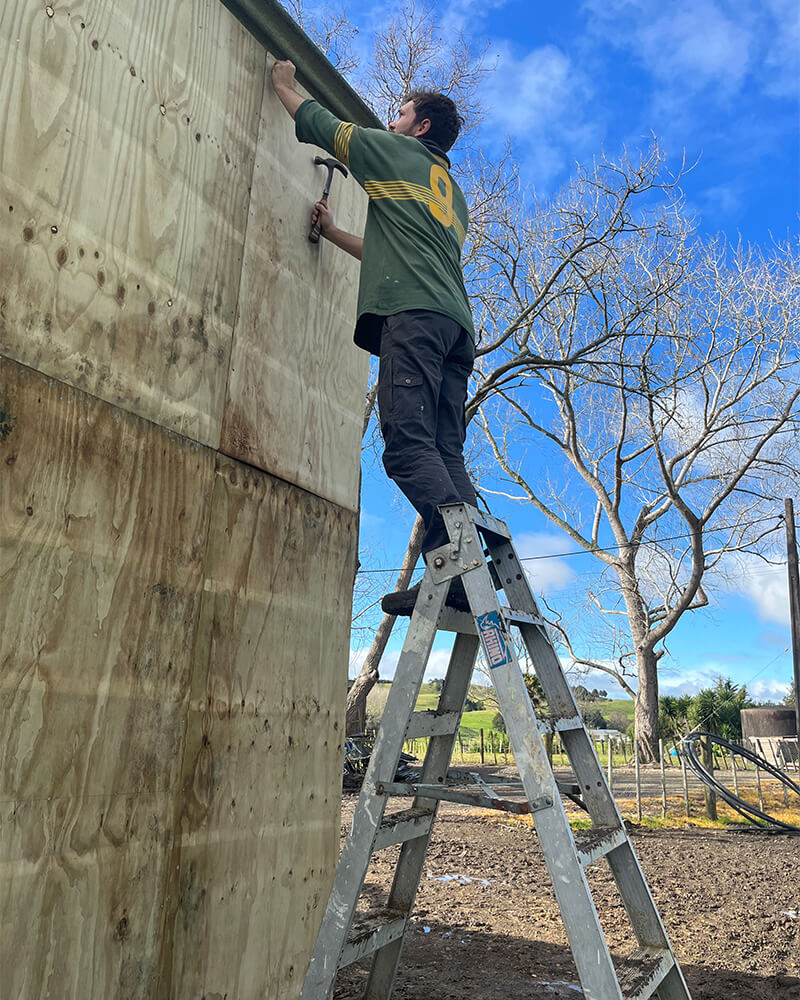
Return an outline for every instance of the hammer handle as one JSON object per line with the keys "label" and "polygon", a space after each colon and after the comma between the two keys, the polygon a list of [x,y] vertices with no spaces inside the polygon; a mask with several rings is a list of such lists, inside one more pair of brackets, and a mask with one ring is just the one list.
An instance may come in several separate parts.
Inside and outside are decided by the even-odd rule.
{"label": "hammer handle", "polygon": [[[309,233],[308,240],[316,245],[319,241],[321,236],[321,228],[318,222],[314,223]],[[323,204],[327,206],[327,197],[323,196],[320,200]]]}

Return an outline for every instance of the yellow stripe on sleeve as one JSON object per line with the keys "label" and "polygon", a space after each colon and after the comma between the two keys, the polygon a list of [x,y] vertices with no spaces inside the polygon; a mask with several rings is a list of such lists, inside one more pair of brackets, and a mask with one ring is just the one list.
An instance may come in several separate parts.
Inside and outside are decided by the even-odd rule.
{"label": "yellow stripe on sleeve", "polygon": [[355,127],[353,123],[342,122],[337,129],[334,138],[334,149],[336,157],[349,168],[350,166],[349,158],[350,144],[352,133]]}

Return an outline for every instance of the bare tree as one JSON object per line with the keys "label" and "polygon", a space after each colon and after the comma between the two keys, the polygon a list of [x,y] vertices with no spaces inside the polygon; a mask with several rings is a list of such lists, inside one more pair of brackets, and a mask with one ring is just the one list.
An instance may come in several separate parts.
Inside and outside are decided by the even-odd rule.
{"label": "bare tree", "polygon": [[354,40],[359,33],[358,29],[349,19],[344,9],[325,5],[310,4],[301,0],[281,0],[282,5],[340,73],[348,76],[358,67],[359,62],[354,49]]}
{"label": "bare tree", "polygon": [[482,122],[483,110],[480,98],[480,87],[490,70],[485,64],[486,46],[478,50],[462,32],[451,38],[445,38],[437,11],[433,4],[411,0],[404,0],[384,29],[375,36],[373,64],[360,81],[365,98],[379,117],[387,119],[395,114],[404,96],[416,89],[429,89],[445,93],[453,99],[465,119],[465,126],[459,137],[459,147],[464,150],[464,139]]}
{"label": "bare tree", "polygon": [[[616,662],[575,656],[576,661],[610,672],[631,695],[636,677],[636,733],[645,754],[658,757],[658,664],[666,651],[665,641],[684,613],[708,604],[704,586],[710,571],[721,571],[732,552],[764,553],[765,539],[780,523],[773,499],[797,483],[800,380],[797,333],[800,316],[800,257],[795,247],[777,245],[768,251],[696,241],[675,197],[641,212],[622,207],[643,173],[655,179],[660,169],[656,150],[648,161],[602,161],[567,199],[574,217],[593,221],[606,210],[627,217],[625,230],[568,264],[573,275],[525,329],[494,337],[506,356],[499,366],[496,348],[484,378],[479,422],[511,488],[604,565],[600,579],[590,596],[600,613],[624,623],[628,641],[617,649]],[[539,240],[520,239],[513,255],[525,261],[522,285],[530,274],[539,286],[541,247],[551,248],[545,213],[538,213]],[[541,355],[559,348],[567,364],[541,363]],[[536,449],[537,462],[526,459],[525,448]]]}
{"label": "bare tree", "polygon": [[[470,422],[490,402],[506,414],[514,399],[514,393],[539,384],[537,376],[585,368],[624,340],[659,296],[667,296],[682,275],[684,245],[689,230],[680,213],[676,179],[663,173],[663,156],[655,145],[645,156],[616,165],[605,159],[591,171],[579,173],[555,201],[539,206],[523,192],[510,152],[493,164],[477,156],[464,173],[464,186],[471,205],[471,233],[465,252],[465,276],[475,309],[478,329],[478,355],[473,392],[466,408]],[[576,325],[567,330],[553,320],[568,303],[587,294],[587,276],[609,268],[629,241],[648,248],[649,256],[642,272],[639,304],[614,323]],[[377,680],[377,664],[391,630],[390,620],[383,619],[362,671]],[[348,710],[370,690],[361,675],[349,694]],[[410,547],[404,566],[417,561],[419,550]],[[494,461],[483,480],[490,483],[498,468]],[[554,328],[538,340],[540,331],[548,325]],[[658,208],[644,209],[656,197]]]}

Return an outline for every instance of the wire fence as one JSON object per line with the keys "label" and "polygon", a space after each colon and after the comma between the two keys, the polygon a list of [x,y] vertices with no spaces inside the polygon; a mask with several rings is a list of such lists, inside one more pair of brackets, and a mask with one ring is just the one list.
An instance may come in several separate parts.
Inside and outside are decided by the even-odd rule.
{"label": "wire fence", "polygon": [[[638,744],[630,736],[590,735],[600,764],[622,815],[631,820],[680,818],[690,820],[717,817],[716,803],[709,800],[709,789],[687,766],[676,741],[659,741],[660,761],[654,765],[640,762]],[[800,824],[800,798],[775,781],[762,769],[738,755],[713,745],[709,764],[727,786],[772,815],[780,816],[793,824]],[[465,767],[514,768],[514,761],[507,734],[497,729],[459,729],[451,764]],[[557,780],[569,782],[572,778],[569,760],[562,740],[557,733],[545,741]],[[405,741],[404,752],[421,763],[428,749],[429,737]],[[724,806],[718,811],[721,820],[741,822],[740,816]],[[797,757],[789,760],[788,768],[797,768]]]}

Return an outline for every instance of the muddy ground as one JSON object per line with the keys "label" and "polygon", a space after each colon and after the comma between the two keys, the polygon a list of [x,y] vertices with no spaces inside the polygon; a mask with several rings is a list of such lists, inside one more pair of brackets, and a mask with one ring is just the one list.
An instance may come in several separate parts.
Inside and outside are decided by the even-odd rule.
{"label": "muddy ground", "polygon": [[[517,998],[521,1000],[580,1000],[577,975],[534,830],[521,819],[453,805],[441,806],[393,994],[394,1000],[447,1000]],[[694,1000],[800,1000],[800,834],[756,831],[654,830],[631,827],[633,844],[665,922]],[[615,959],[631,948],[627,919],[606,863],[598,862],[587,871]],[[390,883],[398,848],[376,854],[362,898],[371,906],[380,906]],[[352,1000],[361,996],[367,971],[356,965],[340,973],[335,1000]],[[343,807],[343,833],[351,820],[355,795],[347,795]]]}

